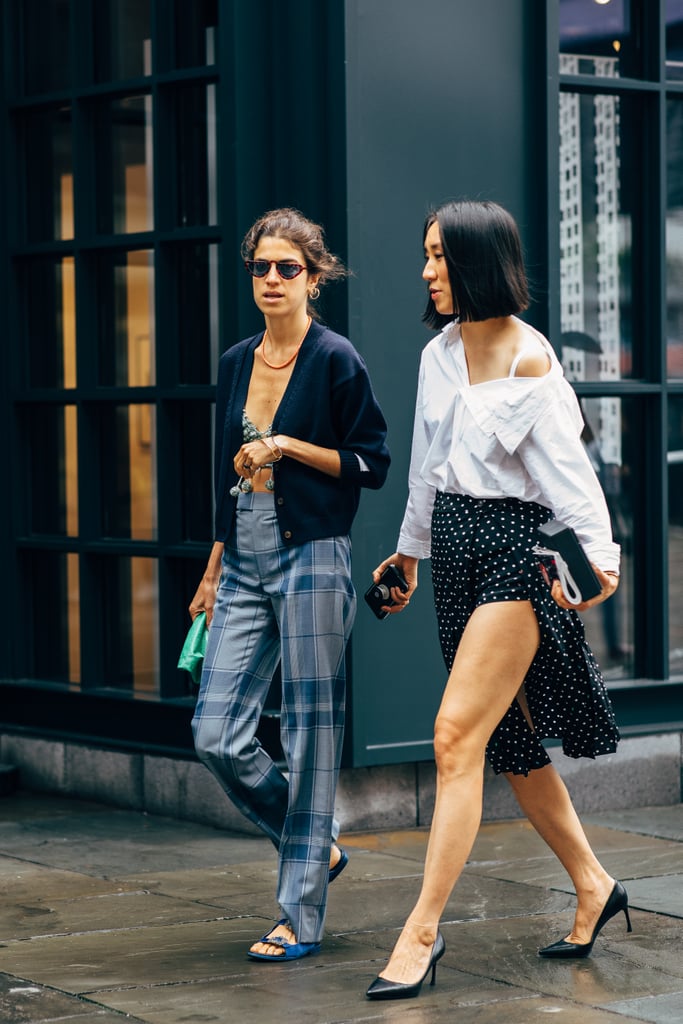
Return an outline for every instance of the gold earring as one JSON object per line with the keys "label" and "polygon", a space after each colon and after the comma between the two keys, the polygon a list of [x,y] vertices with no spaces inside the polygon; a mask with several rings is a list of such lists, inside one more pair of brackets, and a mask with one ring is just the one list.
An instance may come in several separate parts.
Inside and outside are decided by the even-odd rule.
{"label": "gold earring", "polygon": [[309,292],[309,298],[313,301],[317,300],[320,295],[320,290],[316,284]]}

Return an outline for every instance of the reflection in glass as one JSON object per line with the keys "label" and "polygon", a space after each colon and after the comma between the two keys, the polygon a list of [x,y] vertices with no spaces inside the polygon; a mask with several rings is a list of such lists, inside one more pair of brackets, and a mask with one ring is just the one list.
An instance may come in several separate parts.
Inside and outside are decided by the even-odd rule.
{"label": "reflection in glass", "polygon": [[636,476],[634,438],[638,411],[636,400],[611,398],[584,399],[580,401],[586,423],[582,438],[605,495],[610,515],[614,540],[621,546],[620,584],[615,594],[607,601],[581,614],[589,643],[607,680],[622,678],[633,674],[633,495]]}
{"label": "reflection in glass", "polygon": [[560,96],[560,186],[562,363],[568,378],[574,381],[614,380],[632,375],[631,337],[632,333],[631,230],[631,211],[625,203],[630,191],[622,187],[622,168],[628,157],[622,121],[626,101],[607,95],[584,95],[562,92]]}
{"label": "reflection in glass", "polygon": [[26,625],[25,671],[30,678],[75,684],[79,683],[81,674],[80,659],[79,592],[77,555],[41,550],[26,553],[22,556],[21,577],[23,587],[21,603]]}
{"label": "reflection in glass", "polygon": [[146,558],[130,558],[132,602],[132,638],[133,686],[136,691],[153,692],[158,691],[159,669],[158,649],[159,645],[158,600],[158,563],[156,559]]}
{"label": "reflection in glass", "polygon": [[80,596],[79,559],[77,554],[66,554],[67,566],[67,599],[69,682],[78,684],[81,680],[80,625]]}
{"label": "reflection in glass", "polygon": [[112,386],[146,387],[155,383],[154,334],[154,254],[150,249],[102,256],[99,289],[99,347],[99,384]]}
{"label": "reflection in glass", "polygon": [[28,532],[34,534],[52,534],[76,536],[78,532],[78,510],[76,412],[75,407],[46,404],[35,404],[26,412],[22,430],[27,440],[28,458],[27,496]]}
{"label": "reflection in glass", "polygon": [[97,81],[117,80],[151,74],[151,43],[150,0],[135,0],[129,3],[122,0],[98,0],[93,6],[96,47],[95,72]]}
{"label": "reflection in glass", "polygon": [[560,71],[569,74],[585,74],[601,76],[637,75],[637,43],[628,0],[610,0],[606,3],[594,0],[560,0],[559,9],[560,43]]}
{"label": "reflection in glass", "polygon": [[184,0],[176,0],[175,7],[176,42],[176,65],[180,67],[209,65],[215,63],[216,59],[215,49],[218,19],[219,0],[196,0],[192,3],[188,3]]}
{"label": "reflection in glass", "polygon": [[48,4],[43,0],[21,0],[22,20],[22,62],[24,74],[24,86],[26,93],[33,94],[54,91],[66,88],[70,85],[71,58],[70,35],[71,0],[52,0]]}
{"label": "reflection in glass", "polygon": [[31,177],[31,188],[25,191],[27,235],[30,241],[74,238],[73,207],[73,167],[71,110],[68,106],[57,109],[43,110],[27,116],[25,123],[25,163]]}
{"label": "reflection in glass", "polygon": [[98,129],[105,135],[99,150],[100,160],[98,168],[98,228],[103,233],[127,233],[151,230],[153,225],[152,97],[146,95],[126,97],[113,101],[97,111],[96,117],[102,121]]}
{"label": "reflection in glass", "polygon": [[683,396],[678,395],[670,397],[669,404],[668,475],[669,505],[669,617],[670,672],[672,676],[683,674]]}
{"label": "reflection in glass", "polygon": [[667,79],[675,81],[683,80],[683,0],[666,0],[666,75]]}
{"label": "reflection in glass", "polygon": [[121,537],[145,540],[155,539],[157,534],[156,467],[156,422],[155,407],[145,404],[103,407],[100,411],[100,441],[102,456],[101,496],[102,506],[102,535],[108,537]]}
{"label": "reflection in glass", "polygon": [[31,387],[66,388],[76,387],[75,289],[74,280],[74,261],[71,256],[57,261],[42,259],[26,261],[21,267],[20,274],[25,329],[26,333],[24,348],[28,362],[28,379]]}
{"label": "reflection in glass", "polygon": [[[204,86],[192,86],[178,91],[175,96],[176,104],[177,143],[176,169],[178,186],[178,225],[183,226],[202,224],[215,224],[217,220],[216,133],[216,89],[214,85]],[[192,153],[192,159],[187,159],[187,153]]]}
{"label": "reflection in glass", "polygon": [[667,371],[670,378],[683,378],[683,97],[667,101],[667,204],[666,227],[666,286],[667,308]]}
{"label": "reflection in glass", "polygon": [[159,666],[158,661],[159,636],[158,619],[158,564],[154,558],[107,557],[99,560],[102,605],[100,613],[104,633],[102,669],[106,686],[148,693],[158,693]]}
{"label": "reflection in glass", "polygon": [[179,439],[178,468],[178,498],[181,514],[181,540],[186,541],[209,542],[213,540],[213,498],[211,444],[206,441],[212,437],[213,409],[204,402],[197,402],[179,404],[177,412]]}
{"label": "reflection in glass", "polygon": [[179,379],[181,384],[213,384],[216,378],[219,350],[218,293],[218,246],[214,244],[195,243],[174,248],[176,278],[174,315],[178,328],[180,363]]}

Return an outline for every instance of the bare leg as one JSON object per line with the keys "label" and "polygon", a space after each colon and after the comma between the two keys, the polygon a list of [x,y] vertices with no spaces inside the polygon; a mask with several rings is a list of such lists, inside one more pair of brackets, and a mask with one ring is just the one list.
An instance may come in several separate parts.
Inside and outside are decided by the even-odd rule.
{"label": "bare leg", "polygon": [[331,870],[336,867],[340,860],[342,855],[341,850],[337,844],[333,841],[331,848],[329,865],[329,869]]}
{"label": "bare leg", "polygon": [[593,929],[614,885],[614,880],[601,865],[589,844],[566,787],[553,765],[549,765],[541,769],[533,771],[527,777],[507,774],[507,778],[523,811],[536,830],[559,859],[573,882],[577,896],[577,908],[573,929],[567,940],[574,943],[586,943],[590,941]]}
{"label": "bare leg", "polygon": [[415,983],[425,973],[444,907],[470,853],[481,821],[484,755],[489,738],[515,697],[538,647],[539,629],[535,615],[529,602],[508,602],[483,605],[474,611],[464,631],[436,720],[434,745],[437,768],[437,794],[421,892],[381,977],[404,983]]}

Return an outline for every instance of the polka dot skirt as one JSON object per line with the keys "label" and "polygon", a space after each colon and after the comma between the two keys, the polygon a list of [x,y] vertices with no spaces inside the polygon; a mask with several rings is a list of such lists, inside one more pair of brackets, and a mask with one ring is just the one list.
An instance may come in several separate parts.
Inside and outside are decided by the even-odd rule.
{"label": "polka dot skirt", "polygon": [[437,492],[432,521],[432,574],[441,648],[449,672],[468,619],[476,607],[486,603],[529,600],[539,621],[541,642],[524,682],[528,706],[534,725],[533,732],[515,700],[489,740],[486,755],[495,772],[525,774],[551,762],[540,740],[561,737],[563,752],[572,757],[590,757],[615,752],[619,736],[609,697],[599,668],[585,638],[583,624],[577,612],[560,609],[551,596],[532,551],[538,526],[552,517],[551,511],[538,504],[511,499],[475,499],[465,495]]}

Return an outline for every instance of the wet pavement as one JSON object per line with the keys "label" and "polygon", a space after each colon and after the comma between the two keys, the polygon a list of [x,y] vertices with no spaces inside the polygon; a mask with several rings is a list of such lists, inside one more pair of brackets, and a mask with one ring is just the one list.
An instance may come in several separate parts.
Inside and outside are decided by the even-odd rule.
{"label": "wet pavement", "polygon": [[118,1024],[123,1020],[156,1024],[264,1023],[337,1024],[366,1021],[417,1024],[450,1021],[463,1024],[530,1024],[552,1018],[563,1024],[613,1024],[630,1021],[675,1024],[683,1023],[683,805],[604,813],[583,818],[591,841],[609,871],[627,884],[634,932],[627,935],[623,914],[608,923],[586,961],[554,962],[538,959],[537,948],[568,933],[574,903],[567,875],[525,821],[484,824],[467,866],[441,920],[446,947],[434,988],[424,987],[419,998],[387,1004],[367,1001],[363,992],[381,968],[418,891],[427,838],[425,829],[341,836],[351,863],[331,888],[326,937],[320,955],[289,964],[262,964],[247,960],[245,950],[274,920],[275,855],[267,840],[80,801],[19,792],[0,801],[0,1022],[10,1024]]}

